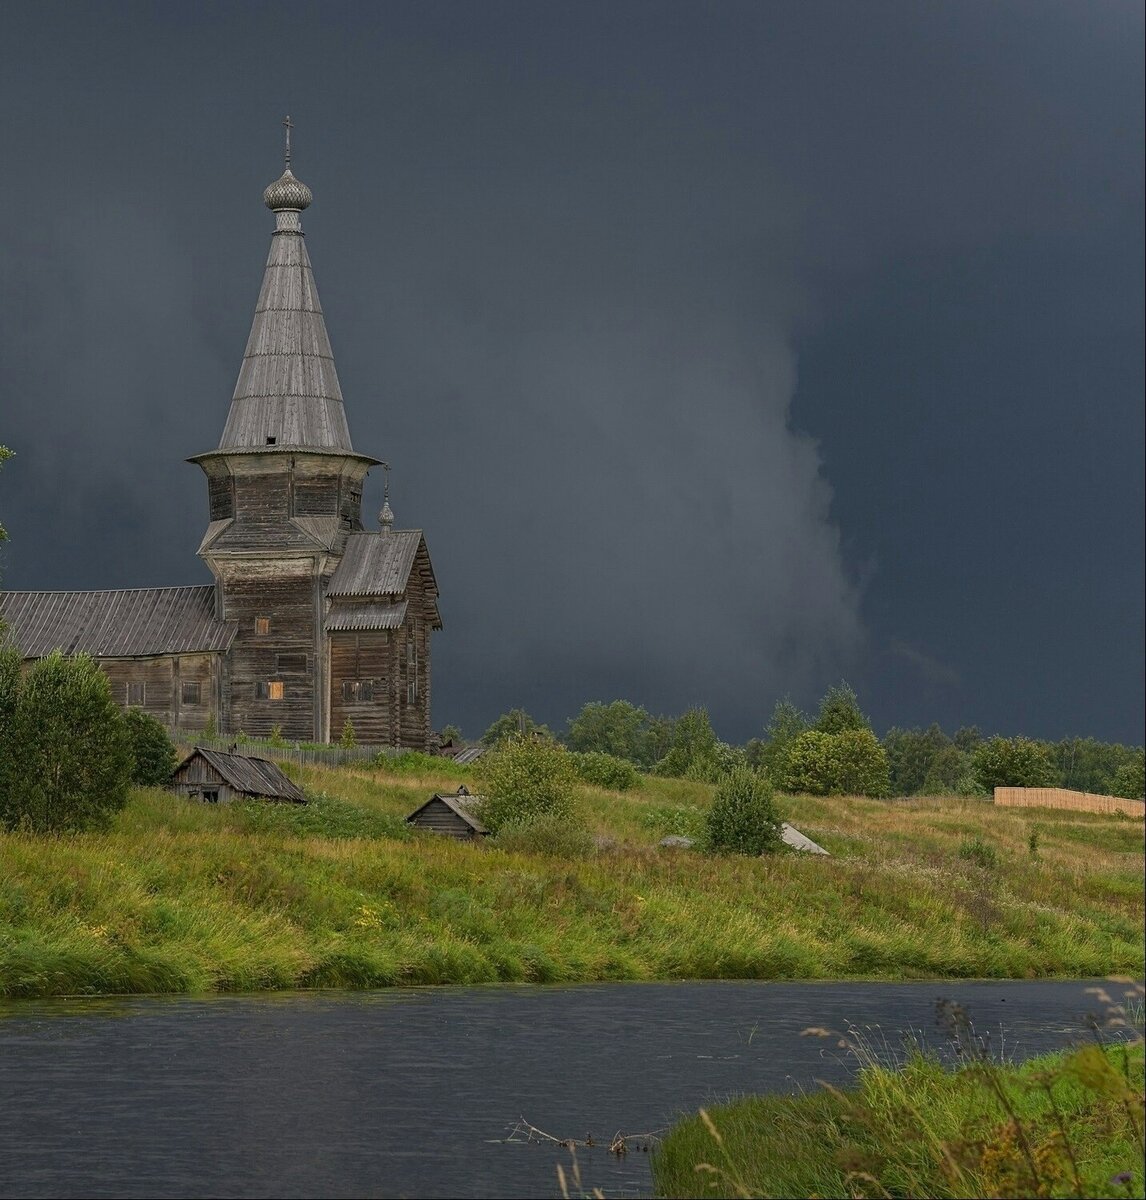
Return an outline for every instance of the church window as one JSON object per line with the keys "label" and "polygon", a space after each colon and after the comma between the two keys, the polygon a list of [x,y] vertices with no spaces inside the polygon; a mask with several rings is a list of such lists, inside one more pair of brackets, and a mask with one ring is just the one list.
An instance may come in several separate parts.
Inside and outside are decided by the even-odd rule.
{"label": "church window", "polygon": [[256,635],[261,636],[269,634],[270,630],[270,622],[268,617],[257,617],[255,620],[255,629]]}
{"label": "church window", "polygon": [[281,700],[284,698],[285,690],[285,685],[283,681],[269,681],[256,684],[256,699]]}
{"label": "church window", "polygon": [[181,703],[185,705],[199,705],[201,702],[201,685],[199,681],[183,681],[181,685]]}
{"label": "church window", "polygon": [[373,700],[374,696],[374,680],[366,679],[364,680],[344,680],[341,689],[343,701],[348,703],[365,702]]}
{"label": "church window", "polygon": [[126,702],[128,706],[143,706],[145,703],[145,683],[141,682],[129,682],[126,686]]}
{"label": "church window", "polygon": [[307,670],[308,658],[306,654],[299,654],[281,653],[276,655],[276,673],[281,674],[291,673],[300,674],[305,674]]}

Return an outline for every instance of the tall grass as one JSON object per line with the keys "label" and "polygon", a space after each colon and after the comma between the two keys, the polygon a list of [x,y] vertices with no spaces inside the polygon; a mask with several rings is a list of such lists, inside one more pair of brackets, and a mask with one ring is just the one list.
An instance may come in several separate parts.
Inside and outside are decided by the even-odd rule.
{"label": "tall grass", "polygon": [[[785,854],[756,859],[657,850],[666,811],[702,812],[711,801],[707,785],[646,777],[640,788],[623,794],[585,787],[580,801],[602,848],[581,858],[560,853],[560,844],[520,841],[513,851],[409,832],[402,819],[432,792],[457,788],[432,762],[406,774],[368,765],[337,769],[293,765],[291,773],[317,801],[307,808],[198,805],[161,792],[138,791],[110,832],[69,837],[0,836],[0,996],[107,992],[180,991],[431,983],[669,978],[870,978],[1074,976],[1143,971],[1141,824],[1086,814],[1039,814],[1039,855],[1029,854],[1030,813],[956,799],[887,803],[851,798],[783,800],[787,817],[834,854],[829,858]],[[992,854],[961,855],[960,847],[975,838]]]}
{"label": "tall grass", "polygon": [[861,1063],[854,1087],[844,1091],[826,1086],[801,1096],[759,1096],[702,1111],[676,1125],[655,1151],[652,1168],[659,1196],[1020,1197],[1143,1195],[1143,1045],[1140,1037],[1042,1057],[1017,1066],[993,1060],[963,1029],[955,1033],[963,1064],[951,1070],[936,1055],[914,1046],[899,1067],[888,1065],[852,1030],[840,1043]]}

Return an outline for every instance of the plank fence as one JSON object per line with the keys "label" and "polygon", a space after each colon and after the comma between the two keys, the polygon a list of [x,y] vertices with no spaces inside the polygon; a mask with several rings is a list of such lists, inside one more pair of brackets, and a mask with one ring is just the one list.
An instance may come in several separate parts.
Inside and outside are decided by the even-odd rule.
{"label": "plank fence", "polygon": [[1146,805],[1143,801],[1056,788],[995,787],[994,792],[994,804],[1007,807],[1036,807],[1104,813],[1123,813],[1132,817],[1143,818],[1146,813]]}
{"label": "plank fence", "polygon": [[222,736],[208,737],[201,732],[174,729],[170,733],[177,745],[187,747],[202,746],[206,748],[227,751],[234,747],[236,753],[267,759],[272,761],[321,766],[368,765],[381,753],[395,754],[400,752],[389,747],[369,746],[358,746],[347,748],[336,745],[325,746],[296,743],[277,744],[265,741]]}

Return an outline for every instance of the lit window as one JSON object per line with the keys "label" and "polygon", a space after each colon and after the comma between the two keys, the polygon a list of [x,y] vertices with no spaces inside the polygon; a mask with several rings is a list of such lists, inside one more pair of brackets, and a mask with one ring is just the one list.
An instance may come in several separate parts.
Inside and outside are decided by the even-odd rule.
{"label": "lit window", "polygon": [[255,634],[261,636],[269,634],[270,626],[269,618],[263,617],[258,617],[255,621]]}
{"label": "lit window", "polygon": [[199,681],[183,681],[181,685],[181,703],[185,705],[197,705],[201,703],[201,685]]}
{"label": "lit window", "polygon": [[272,681],[268,682],[261,682],[256,684],[256,699],[282,700],[284,697],[284,683],[281,681]]}

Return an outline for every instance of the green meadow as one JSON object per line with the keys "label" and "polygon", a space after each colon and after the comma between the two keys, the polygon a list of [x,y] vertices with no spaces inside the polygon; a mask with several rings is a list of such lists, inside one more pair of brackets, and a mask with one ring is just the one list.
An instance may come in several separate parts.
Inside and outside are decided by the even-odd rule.
{"label": "green meadow", "polygon": [[315,802],[308,806],[203,806],[158,791],[138,790],[108,832],[55,837],[0,833],[0,995],[9,997],[528,981],[718,978],[794,979],[1087,976],[1143,973],[1143,823],[1117,816],[995,808],[982,801],[942,797],[892,801],[779,797],[782,815],[831,852],[831,858],[787,853],[752,860],[656,846],[664,834],[695,832],[712,797],[708,784],[648,777],[627,793],[583,787],[579,800],[596,842],[571,854],[467,844],[409,830],[402,818],[434,790],[454,790],[469,773],[448,763],[438,770],[291,768]]}

